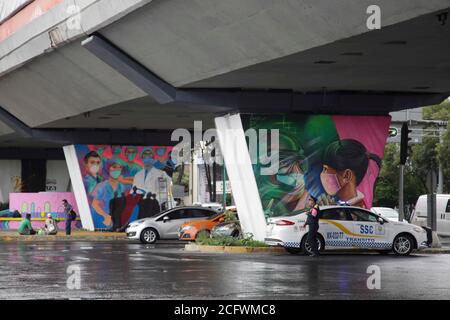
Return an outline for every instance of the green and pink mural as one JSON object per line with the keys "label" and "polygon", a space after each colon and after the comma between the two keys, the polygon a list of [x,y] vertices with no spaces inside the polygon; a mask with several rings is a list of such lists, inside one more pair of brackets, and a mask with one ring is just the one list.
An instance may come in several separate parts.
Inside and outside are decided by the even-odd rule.
{"label": "green and pink mural", "polygon": [[[372,206],[373,194],[380,168],[391,118],[387,116],[294,115],[266,116],[253,115],[243,118],[244,127],[255,129],[279,129],[279,169],[276,175],[260,175],[262,166],[259,162],[253,166],[259,193],[266,216],[276,216],[288,214],[304,209],[309,195],[316,197],[321,205],[344,203],[350,205],[368,208]],[[266,146],[270,152],[270,142]]]}

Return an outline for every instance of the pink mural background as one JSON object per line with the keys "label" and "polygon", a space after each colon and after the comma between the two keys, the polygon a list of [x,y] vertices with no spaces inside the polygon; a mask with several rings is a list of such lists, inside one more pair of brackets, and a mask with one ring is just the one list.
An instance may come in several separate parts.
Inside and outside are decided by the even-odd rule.
{"label": "pink mural background", "polygon": [[[358,116],[332,116],[340,139],[353,139],[362,143],[367,149],[367,150],[383,159],[384,155],[384,150],[388,132],[391,121],[391,117]],[[373,161],[369,161],[369,166],[366,175],[357,188],[360,191],[365,195],[365,202],[368,208],[372,207],[373,197],[373,187],[379,174],[379,168]]]}
{"label": "pink mural background", "polygon": [[[24,216],[25,213],[30,213],[32,218],[32,225],[35,230],[43,227],[45,223],[45,219],[48,213],[52,214],[53,218],[60,220],[64,220],[65,216],[62,204],[62,199],[67,199],[69,203],[73,206],[74,210],[78,213],[78,209],[75,199],[74,194],[69,192],[43,192],[39,193],[10,193],[10,211],[17,211]],[[22,219],[20,218],[1,218],[0,229],[11,230],[17,229]],[[80,222],[75,220],[72,224],[74,228],[80,227]],[[60,221],[58,226],[61,231],[64,227],[64,222]]]}

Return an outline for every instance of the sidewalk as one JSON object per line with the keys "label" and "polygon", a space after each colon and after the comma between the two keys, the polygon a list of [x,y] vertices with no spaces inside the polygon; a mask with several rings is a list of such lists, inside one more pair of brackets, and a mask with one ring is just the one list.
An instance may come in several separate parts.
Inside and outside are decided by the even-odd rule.
{"label": "sidewalk", "polygon": [[103,232],[76,231],[72,231],[72,233],[70,236],[66,236],[64,230],[55,235],[49,236],[44,235],[40,235],[24,236],[18,234],[17,231],[0,231],[0,242],[11,241],[37,242],[38,241],[128,241],[126,237],[125,233]]}

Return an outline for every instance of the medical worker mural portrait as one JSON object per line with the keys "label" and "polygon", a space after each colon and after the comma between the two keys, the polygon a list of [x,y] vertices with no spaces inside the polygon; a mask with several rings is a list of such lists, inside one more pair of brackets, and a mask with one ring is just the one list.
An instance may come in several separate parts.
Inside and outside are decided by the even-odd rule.
{"label": "medical worker mural portrait", "polygon": [[[376,181],[379,174],[390,123],[390,117],[382,116],[330,116],[326,115],[282,116],[272,116],[251,115],[243,119],[244,127],[256,129],[279,129],[279,169],[276,175],[261,175],[262,164],[258,163],[253,166],[260,196],[266,216],[279,216],[302,210],[306,207],[308,196],[312,195],[318,199],[320,205],[337,204],[339,203],[367,208],[371,208]],[[266,143],[269,151],[271,143]]]}
{"label": "medical worker mural portrait", "polygon": [[175,165],[170,156],[173,147],[155,146],[129,146],[81,145],[75,145],[76,153],[94,224],[95,229],[122,230],[131,221],[152,216],[163,210],[174,206],[174,200],[172,194],[172,176],[175,169]]}

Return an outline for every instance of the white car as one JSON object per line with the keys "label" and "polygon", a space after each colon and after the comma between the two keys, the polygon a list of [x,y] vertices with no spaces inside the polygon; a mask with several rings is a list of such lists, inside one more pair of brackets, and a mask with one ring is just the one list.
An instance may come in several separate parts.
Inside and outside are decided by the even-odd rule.
{"label": "white car", "polygon": [[[450,236],[450,194],[436,194],[436,220],[437,234],[441,236]],[[425,226],[428,224],[427,201],[427,195],[421,195],[418,199],[412,216],[411,217],[411,223],[420,226]]]}
{"label": "white car", "polygon": [[218,212],[212,209],[194,206],[189,206],[170,209],[155,216],[130,222],[125,231],[128,239],[135,240],[140,240],[142,243],[151,244],[155,243],[159,239],[178,239],[180,226],[189,221],[202,220],[206,219],[217,214]]}
{"label": "white car", "polygon": [[[399,220],[399,213],[395,209],[387,207],[375,207],[371,208],[371,211],[391,221],[395,221],[398,222]],[[405,222],[407,221],[405,220],[404,220]]]}
{"label": "white car", "polygon": [[[370,249],[385,253],[392,251],[398,255],[408,255],[415,249],[425,248],[431,246],[431,231],[408,223],[390,221],[368,210],[357,207],[339,206],[325,206],[320,208],[318,239],[319,250],[330,249]],[[294,215],[269,218],[268,221],[266,243],[272,246],[283,246],[289,253],[302,253],[311,254],[311,248],[307,240],[308,227],[303,227],[307,217],[306,211]]]}

